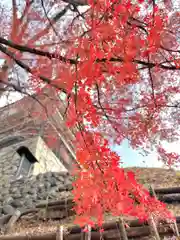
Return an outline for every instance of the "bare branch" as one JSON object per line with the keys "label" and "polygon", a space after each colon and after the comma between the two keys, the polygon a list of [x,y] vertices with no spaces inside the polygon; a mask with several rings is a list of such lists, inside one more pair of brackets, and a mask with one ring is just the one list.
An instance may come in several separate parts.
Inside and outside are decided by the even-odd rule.
{"label": "bare branch", "polygon": [[[153,102],[154,102],[154,106],[157,107],[157,105],[155,95],[155,91],[154,84],[151,72],[151,70],[152,69],[148,68],[149,78],[151,87]],[[150,57],[148,55],[148,61],[150,61]]]}
{"label": "bare branch", "polygon": [[49,23],[49,26],[50,24],[56,36],[58,36],[58,34],[51,20],[48,16],[48,14],[45,7],[44,2],[44,0],[41,0],[41,4],[45,15]]}
{"label": "bare branch", "polygon": [[62,0],[63,2],[71,4],[75,6],[84,6],[88,5],[88,2],[85,0]]}
{"label": "bare branch", "polygon": [[[15,55],[2,45],[0,43],[0,51],[1,51],[16,62],[16,64],[25,70],[29,73],[33,75],[33,72],[30,67],[21,61],[16,58]],[[62,91],[65,93],[67,93],[65,89],[58,86],[57,84],[53,83],[53,81],[41,75],[38,75],[39,78],[44,82],[52,86],[53,87]]]}
{"label": "bare branch", "polygon": [[37,55],[46,57],[50,59],[58,59],[63,62],[67,63],[69,62],[71,64],[76,64],[77,62],[77,60],[72,59],[68,59],[56,53],[51,53],[46,51],[42,51],[34,48],[30,48],[30,47],[17,44],[16,44],[9,40],[3,39],[5,38],[0,37],[0,43],[16,49],[22,52],[27,52],[32,54],[36,54]]}

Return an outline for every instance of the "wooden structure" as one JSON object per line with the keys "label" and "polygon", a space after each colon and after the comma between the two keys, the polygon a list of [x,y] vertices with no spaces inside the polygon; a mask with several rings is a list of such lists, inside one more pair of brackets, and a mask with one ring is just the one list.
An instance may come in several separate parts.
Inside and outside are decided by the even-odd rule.
{"label": "wooden structure", "polygon": [[[154,221],[152,224],[147,221],[147,222],[142,223],[137,220],[129,220],[121,218],[107,222],[103,223],[103,232],[100,232],[98,227],[93,227],[85,226],[88,230],[84,232],[82,228],[75,226],[58,225],[56,231],[50,232],[44,232],[38,235],[37,234],[31,235],[24,235],[4,236],[0,236],[0,240],[17,240],[15,239],[24,240],[29,240],[27,239],[36,240],[57,240],[55,239],[61,240],[65,239],[70,240],[79,240],[83,239],[92,240],[97,240],[102,239],[111,240],[122,239],[120,240],[140,239],[144,237],[148,237],[148,239],[164,239],[163,237],[167,236],[171,236],[177,237],[173,239],[179,239],[180,223],[180,216],[176,216],[176,222],[166,222],[165,220],[156,225],[155,225]],[[20,216],[16,212],[14,216],[6,216],[6,220],[4,217],[4,222],[7,221],[7,228],[11,227],[14,220],[17,215],[20,218],[31,213],[37,214],[41,209],[46,208],[46,222],[50,217],[51,214],[51,219],[56,218],[54,219],[61,218],[66,215],[66,213],[73,214],[73,202],[72,198],[64,200],[51,202],[37,205],[35,209],[30,209],[26,211],[22,212]],[[166,194],[173,191],[180,194],[180,191],[177,190],[177,188],[166,189]],[[164,189],[155,189],[154,191],[155,193],[164,191]],[[59,210],[59,214],[55,216],[55,212],[58,213]],[[54,214],[51,213],[54,211]],[[2,222],[1,218],[0,222]]]}

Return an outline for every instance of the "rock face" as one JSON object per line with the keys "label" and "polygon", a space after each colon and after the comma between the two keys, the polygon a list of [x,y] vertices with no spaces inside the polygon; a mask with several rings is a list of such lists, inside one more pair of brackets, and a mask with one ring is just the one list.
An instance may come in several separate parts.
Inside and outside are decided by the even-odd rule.
{"label": "rock face", "polygon": [[4,182],[3,186],[0,186],[0,215],[5,214],[12,214],[16,208],[17,209],[33,208],[36,205],[43,202],[47,200],[51,201],[63,199],[71,196],[72,184],[72,178],[69,174],[64,172],[60,173],[56,172],[49,172],[37,175],[30,178],[23,178],[12,182],[6,181],[6,185]]}

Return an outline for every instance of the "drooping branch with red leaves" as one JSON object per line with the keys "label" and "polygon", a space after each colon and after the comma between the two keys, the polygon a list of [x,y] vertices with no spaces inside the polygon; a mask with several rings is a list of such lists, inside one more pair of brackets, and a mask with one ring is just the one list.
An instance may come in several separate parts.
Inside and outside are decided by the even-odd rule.
{"label": "drooping branch with red leaves", "polygon": [[[167,165],[177,164],[179,158],[178,154],[172,153],[170,154],[164,151],[161,144],[163,140],[172,141],[178,137],[179,115],[180,104],[177,100],[180,89],[179,87],[180,81],[178,77],[179,66],[176,61],[179,57],[178,43],[169,35],[169,44],[168,49],[174,48],[168,56],[164,39],[168,31],[168,20],[163,11],[156,6],[152,5],[152,9],[146,10],[145,17],[140,13],[142,8],[147,6],[144,1],[140,4],[133,4],[129,1],[110,1],[106,2],[102,1],[94,2],[89,2],[91,9],[86,21],[87,31],[76,38],[76,48],[70,50],[69,58],[77,57],[78,62],[72,71],[74,82],[69,111],[73,112],[74,118],[69,120],[69,125],[77,124],[80,132],[81,144],[77,146],[77,158],[85,169],[77,172],[77,179],[74,185],[74,194],[77,205],[76,209],[82,223],[88,220],[90,225],[93,221],[91,217],[95,217],[98,223],[102,224],[104,213],[109,212],[116,216],[125,215],[131,215],[144,219],[154,214],[158,217],[167,217],[168,213],[163,205],[149,195],[135,180],[132,173],[125,174],[120,164],[119,157],[108,148],[105,139],[112,140],[119,145],[124,139],[128,139],[132,146],[136,148],[149,148],[154,147]],[[168,83],[168,76],[174,79]],[[85,123],[85,128],[80,127]],[[178,125],[176,130],[174,124]]]}
{"label": "drooping branch with red leaves", "polygon": [[[91,225],[97,224],[101,226],[104,220],[105,213],[109,213],[113,216],[133,216],[138,217],[140,221],[148,220],[151,215],[158,220],[161,219],[173,218],[170,213],[166,209],[165,204],[150,196],[148,191],[143,188],[135,179],[134,173],[129,171],[126,173],[120,166],[120,160],[116,153],[112,152],[108,146],[108,141],[103,139],[103,137],[99,134],[93,134],[85,132],[83,134],[83,140],[81,134],[77,134],[77,138],[79,141],[77,155],[77,157],[83,169],[75,171],[76,178],[73,192],[76,205],[75,209],[77,214],[76,222],[84,227],[84,223]],[[83,145],[83,141],[85,140]]]}
{"label": "drooping branch with red leaves", "polygon": [[[67,107],[64,113],[69,127],[78,129],[76,137],[77,160],[81,166],[81,170],[74,171],[76,178],[73,191],[77,214],[82,224],[96,222],[101,225],[106,211],[116,216],[125,215],[130,215],[145,219],[152,215],[160,218],[171,217],[163,204],[151,197],[143,187],[136,182],[133,173],[125,173],[121,166],[121,159],[108,147],[110,142],[121,144],[126,138],[134,149],[155,150],[167,166],[179,164],[179,155],[175,153],[168,153],[163,146],[163,142],[173,142],[179,140],[180,112],[180,63],[179,28],[180,16],[175,7],[164,1],[144,1],[118,0],[60,1],[56,0],[35,2],[27,0],[21,5],[12,0],[11,14],[5,11],[4,16],[8,16],[5,22],[7,29],[0,31],[0,50],[6,62],[2,69],[1,84],[12,87],[17,91],[21,91],[17,81],[9,86],[8,76],[16,70],[19,74],[23,71],[26,76],[29,89],[38,92],[42,85],[56,89],[58,94],[62,92],[66,95],[66,100]],[[87,6],[86,10],[80,11],[81,6]]]}

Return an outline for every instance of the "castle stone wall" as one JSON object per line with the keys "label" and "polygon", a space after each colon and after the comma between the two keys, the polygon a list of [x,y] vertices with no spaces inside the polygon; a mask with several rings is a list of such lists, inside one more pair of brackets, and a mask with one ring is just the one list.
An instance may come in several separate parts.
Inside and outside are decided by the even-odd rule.
{"label": "castle stone wall", "polygon": [[[71,178],[67,170],[51,150],[47,146],[43,140],[39,137],[35,137],[28,140],[22,141],[6,147],[0,149],[0,214],[6,214],[11,213],[17,208],[28,208],[33,207],[37,204],[48,199],[53,200],[57,199],[62,198],[62,194],[66,198],[71,193],[67,192],[72,188],[71,182]],[[21,156],[17,153],[17,149],[22,146],[27,147],[33,155],[37,160],[37,161],[34,165],[30,176],[17,179],[16,175],[20,165],[21,160]]]}
{"label": "castle stone wall", "polygon": [[36,175],[29,178],[24,178],[17,180],[13,182],[7,181],[0,185],[0,216],[7,214],[13,214],[16,208],[22,211],[26,209],[33,208],[38,204],[50,201],[65,199],[71,196],[72,184],[72,178],[68,173],[62,172],[56,173],[58,172],[46,172],[48,173],[40,174]]}

